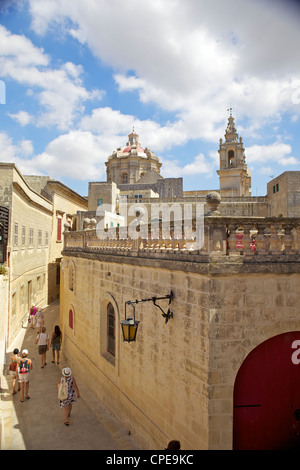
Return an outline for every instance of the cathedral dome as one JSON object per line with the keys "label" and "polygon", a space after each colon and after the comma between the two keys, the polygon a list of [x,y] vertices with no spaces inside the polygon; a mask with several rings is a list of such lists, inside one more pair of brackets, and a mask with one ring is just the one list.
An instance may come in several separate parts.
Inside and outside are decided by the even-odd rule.
{"label": "cathedral dome", "polygon": [[129,154],[133,151],[131,150],[136,150],[136,151],[139,156],[143,156],[146,158],[147,156],[144,150],[141,146],[135,146],[127,145],[126,147],[122,149],[119,155],[120,156],[121,156],[125,154]]}
{"label": "cathedral dome", "polygon": [[119,152],[119,157],[131,155],[136,155],[142,157],[147,158],[147,154],[145,152],[144,148],[140,145],[138,140],[139,136],[139,135],[134,132],[134,129],[133,132],[128,135],[128,141],[125,147]]}
{"label": "cathedral dome", "polygon": [[139,135],[133,131],[128,136],[128,141],[124,147],[120,147],[109,156],[107,162],[105,163],[107,170],[107,182],[114,182],[118,184],[129,184],[127,183],[135,184],[144,175],[148,172],[154,170],[159,175],[161,164],[158,158],[150,149],[142,147],[139,142]]}

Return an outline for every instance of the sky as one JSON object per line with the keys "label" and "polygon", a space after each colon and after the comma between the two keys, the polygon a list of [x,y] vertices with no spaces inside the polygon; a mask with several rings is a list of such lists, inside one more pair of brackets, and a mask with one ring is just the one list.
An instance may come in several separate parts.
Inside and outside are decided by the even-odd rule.
{"label": "sky", "polygon": [[116,148],[126,146],[129,133],[134,129],[139,135],[140,144],[154,152],[162,163],[161,174],[165,177],[182,177],[184,190],[219,189],[219,139],[224,137],[230,107],[234,117],[238,134],[243,138],[246,162],[251,171],[253,196],[264,196],[268,181],[284,172],[300,171],[300,2],[284,0],[125,0],[0,0],[0,162],[14,162],[23,174],[47,175],[62,182],[83,196],[88,196],[88,181],[106,181],[105,162]]}

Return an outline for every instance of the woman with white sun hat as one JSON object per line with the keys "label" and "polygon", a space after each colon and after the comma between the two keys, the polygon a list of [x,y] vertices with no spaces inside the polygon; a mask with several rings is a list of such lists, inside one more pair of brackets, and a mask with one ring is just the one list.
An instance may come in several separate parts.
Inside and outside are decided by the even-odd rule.
{"label": "woman with white sun hat", "polygon": [[79,390],[74,377],[70,368],[66,367],[62,369],[62,376],[57,384],[58,388],[62,381],[66,381],[68,387],[68,391],[67,398],[60,401],[60,406],[64,411],[64,424],[69,427],[69,419],[71,412],[73,403],[76,403],[76,394],[78,399],[80,396]]}

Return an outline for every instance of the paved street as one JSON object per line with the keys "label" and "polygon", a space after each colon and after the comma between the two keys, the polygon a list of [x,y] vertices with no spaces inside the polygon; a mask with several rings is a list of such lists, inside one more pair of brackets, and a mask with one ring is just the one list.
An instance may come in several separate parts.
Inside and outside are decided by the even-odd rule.
{"label": "paved street", "polygon": [[[47,354],[47,366],[41,370],[38,348],[35,343],[36,331],[29,326],[22,331],[7,353],[7,365],[9,365],[11,353],[15,347],[22,349],[27,348],[33,363],[33,369],[30,376],[30,385],[29,394],[31,398],[20,403],[20,392],[12,396],[12,378],[8,375],[3,376],[1,386],[1,399],[0,406],[2,426],[1,441],[1,450],[133,450],[139,448],[128,433],[94,396],[80,380],[75,376],[81,396],[73,407],[69,428],[64,425],[63,411],[59,406],[57,395],[57,383],[61,375],[61,369],[67,365],[63,358],[58,365],[52,363],[52,349]],[[55,302],[44,310],[46,331],[51,336],[54,326],[59,323],[59,303]]]}

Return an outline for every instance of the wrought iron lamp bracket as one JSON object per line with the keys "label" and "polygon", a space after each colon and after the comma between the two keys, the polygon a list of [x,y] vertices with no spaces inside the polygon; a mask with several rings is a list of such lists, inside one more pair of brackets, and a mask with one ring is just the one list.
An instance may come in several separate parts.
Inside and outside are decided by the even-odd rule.
{"label": "wrought iron lamp bracket", "polygon": [[126,306],[128,305],[132,305],[134,312],[134,317],[135,315],[135,308],[134,304],[152,301],[154,305],[160,309],[162,313],[162,315],[165,319],[165,323],[167,323],[171,317],[172,319],[173,317],[173,311],[172,313],[169,307],[166,313],[162,308],[157,302],[159,300],[165,300],[169,299],[169,301],[168,305],[170,305],[173,298],[173,293],[171,290],[170,294],[166,295],[162,297],[154,297],[146,299],[131,301],[130,300],[125,302],[125,320],[126,318]]}

